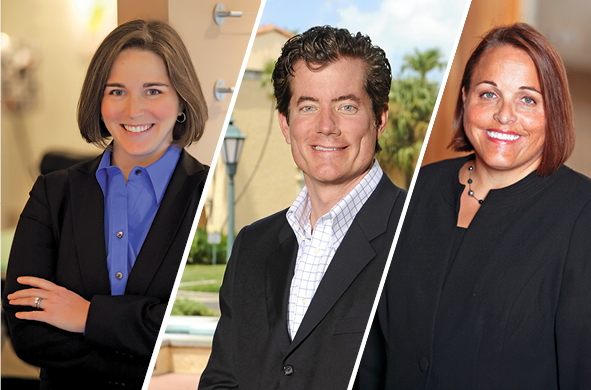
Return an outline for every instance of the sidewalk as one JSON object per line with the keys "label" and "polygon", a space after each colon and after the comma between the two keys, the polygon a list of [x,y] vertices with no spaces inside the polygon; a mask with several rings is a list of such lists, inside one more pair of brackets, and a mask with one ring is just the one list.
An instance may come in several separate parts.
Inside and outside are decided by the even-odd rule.
{"label": "sidewalk", "polygon": [[149,385],[148,390],[167,390],[171,389],[180,390],[196,390],[199,382],[200,374],[170,373],[157,376],[153,376],[151,380]]}

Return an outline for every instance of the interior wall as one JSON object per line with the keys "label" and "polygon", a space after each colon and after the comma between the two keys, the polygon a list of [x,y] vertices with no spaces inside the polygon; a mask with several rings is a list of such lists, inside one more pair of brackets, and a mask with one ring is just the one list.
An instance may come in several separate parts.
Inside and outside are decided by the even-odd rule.
{"label": "interior wall", "polygon": [[[102,40],[116,25],[116,0],[97,0],[84,2],[73,0],[20,0],[16,1],[3,1],[2,6],[1,22],[2,32],[10,36],[11,48],[4,47],[2,53],[3,66],[2,73],[3,78],[9,77],[10,73],[5,66],[11,55],[19,48],[25,47],[29,50],[21,51],[16,63],[27,64],[26,69],[30,75],[28,83],[13,85],[16,98],[25,96],[28,107],[17,110],[18,102],[13,100],[14,96],[6,91],[2,90],[2,141],[1,146],[2,210],[1,225],[3,229],[15,226],[38,172],[42,155],[49,150],[65,150],[90,156],[100,154],[100,150],[81,139],[76,120],[76,109],[81,86],[91,57]],[[33,90],[30,94],[22,94],[23,90]]]}
{"label": "interior wall", "polygon": [[547,37],[561,55],[566,67],[573,102],[577,139],[575,150],[566,164],[572,168],[591,177],[591,155],[588,151],[591,146],[591,55],[580,46],[591,41],[590,28],[586,20],[587,10],[591,8],[591,4],[586,4],[582,10],[579,2],[568,0],[559,4],[552,0],[472,0],[470,9],[458,47],[425,154],[422,165],[461,155],[446,148],[451,139],[453,123],[453,114],[458,96],[460,82],[464,67],[471,52],[483,34],[495,26],[520,21],[524,21],[531,24]]}
{"label": "interior wall", "polygon": [[556,48],[560,54],[565,64],[573,103],[577,136],[575,150],[566,163],[570,167],[586,175],[591,177],[591,155],[588,151],[591,147],[591,52],[589,48],[591,44],[591,26],[588,22],[588,16],[591,11],[591,3],[577,0],[564,0],[560,2],[549,0],[528,0],[528,6],[524,11],[524,18],[540,30]]}
{"label": "interior wall", "polygon": [[156,18],[168,21],[179,33],[185,42],[194,63],[209,110],[209,118],[202,138],[197,144],[189,146],[188,151],[199,160],[211,166],[216,147],[219,139],[231,98],[230,93],[221,101],[215,100],[214,87],[217,80],[223,79],[228,87],[236,86],[239,73],[260,4],[260,0],[231,0],[223,2],[226,10],[243,12],[243,17],[227,18],[222,25],[217,25],[214,20],[214,8],[220,1],[214,0],[118,0],[118,23],[138,18]]}
{"label": "interior wall", "polygon": [[453,117],[463,70],[471,52],[478,42],[479,37],[496,25],[512,23],[519,20],[520,10],[520,0],[472,0],[469,11],[452,65],[447,82],[440,104],[422,163],[422,165],[461,155],[446,148],[451,139],[453,124]]}
{"label": "interior wall", "polygon": [[565,164],[577,171],[582,173],[591,178],[591,153],[589,153],[591,146],[591,72],[572,70],[567,67],[567,75],[568,75],[575,116],[576,136],[576,143],[574,151]]}

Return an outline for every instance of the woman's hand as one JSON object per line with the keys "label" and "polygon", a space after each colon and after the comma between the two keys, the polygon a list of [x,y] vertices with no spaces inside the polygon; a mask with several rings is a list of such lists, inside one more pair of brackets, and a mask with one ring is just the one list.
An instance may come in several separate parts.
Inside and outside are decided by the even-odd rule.
{"label": "woman's hand", "polygon": [[[36,287],[17,291],[7,296],[10,305],[16,305],[38,307],[42,311],[18,312],[14,315],[19,319],[41,321],[49,324],[61,329],[72,332],[83,333],[89,309],[90,302],[73,292],[57,285],[47,280],[35,277],[24,276],[16,279],[21,284]],[[37,300],[41,299],[37,306]]]}

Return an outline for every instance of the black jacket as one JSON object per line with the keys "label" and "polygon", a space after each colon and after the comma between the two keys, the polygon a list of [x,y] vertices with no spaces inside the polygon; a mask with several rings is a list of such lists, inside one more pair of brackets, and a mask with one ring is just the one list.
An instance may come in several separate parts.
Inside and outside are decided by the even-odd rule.
{"label": "black jacket", "polygon": [[360,389],[498,390],[591,389],[591,180],[563,166],[550,177],[540,178],[534,173],[506,188],[491,190],[467,229],[456,228],[460,197],[464,187],[458,180],[459,169],[470,157],[435,163],[421,169],[398,244],[396,248],[360,371]]}
{"label": "black jacket", "polygon": [[199,385],[200,390],[227,389],[253,390],[268,389],[305,389],[309,390],[346,389],[361,342],[398,223],[406,192],[393,185],[385,174],[376,189],[358,213],[335,254],[321,282],[293,341],[290,340],[287,328],[288,298],[295,265],[298,246],[296,238],[286,219],[286,210],[273,215],[244,228],[237,237],[220,292],[221,317],[214,338],[212,354]]}
{"label": "black jacket", "polygon": [[[182,151],[157,213],[128,279],[125,295],[112,297],[107,267],[104,231],[104,196],[95,176],[100,158],[40,177],[35,184],[18,223],[9,260],[3,304],[13,345],[18,356],[26,362],[41,367],[42,387],[82,389],[105,388],[114,383],[141,387],[184,251],[209,169]],[[7,304],[6,295],[23,288],[15,279],[20,276],[34,276],[47,279],[74,292],[91,302],[84,334],[67,332],[42,322],[19,320],[14,317],[15,311],[34,310],[30,307],[14,307]]]}

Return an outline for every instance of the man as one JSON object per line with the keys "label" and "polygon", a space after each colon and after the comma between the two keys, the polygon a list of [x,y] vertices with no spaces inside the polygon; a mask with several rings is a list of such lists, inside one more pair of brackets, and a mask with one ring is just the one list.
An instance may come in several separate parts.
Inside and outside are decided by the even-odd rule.
{"label": "man", "polygon": [[384,52],[366,36],[326,26],[313,28],[290,39],[284,46],[273,73],[273,79],[280,126],[298,167],[303,171],[306,185],[291,207],[244,228],[236,239],[220,293],[221,318],[216,331],[210,360],[199,385],[199,389],[345,389],[349,381],[404,202],[405,192],[394,185],[381,170],[373,156],[379,149],[377,142],[387,123],[391,70]]}

